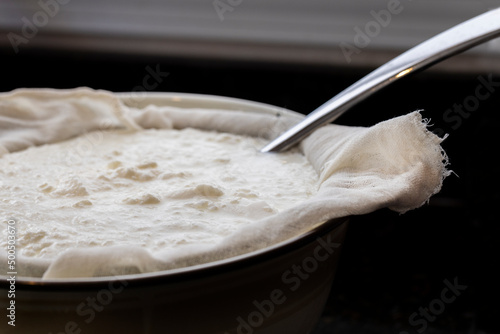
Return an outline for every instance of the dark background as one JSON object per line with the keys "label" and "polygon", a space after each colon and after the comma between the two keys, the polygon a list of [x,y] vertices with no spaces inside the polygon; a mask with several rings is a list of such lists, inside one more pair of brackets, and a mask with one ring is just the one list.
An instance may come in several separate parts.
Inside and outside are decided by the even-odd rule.
{"label": "dark background", "polygon": [[[498,85],[488,99],[481,102],[457,128],[443,120],[444,111],[474,95],[482,77],[487,79],[492,73],[455,74],[438,71],[425,71],[408,77],[367,99],[337,120],[339,124],[370,126],[380,121],[420,109],[425,117],[431,119],[431,129],[443,129],[450,135],[442,144],[449,157],[450,167],[455,172],[445,180],[442,190],[422,207],[402,215],[386,210],[352,218],[332,292],[323,316],[314,334],[339,333],[466,333],[498,333],[500,285],[498,270],[500,227],[497,215],[500,185],[497,166],[500,95]],[[269,63],[230,62],[158,57],[137,57],[42,50],[23,50],[15,56],[10,50],[0,50],[0,92],[22,87],[72,88],[82,86],[126,93],[142,83],[148,65],[170,74],[154,89],[160,91],[211,94],[242,98],[276,105],[306,114],[370,71],[369,68],[345,69],[333,67],[297,66]],[[424,329],[422,325],[412,326],[409,321],[411,314],[429,306],[441,293],[446,286],[444,280],[455,281],[468,287]],[[491,78],[500,84],[500,75]]]}

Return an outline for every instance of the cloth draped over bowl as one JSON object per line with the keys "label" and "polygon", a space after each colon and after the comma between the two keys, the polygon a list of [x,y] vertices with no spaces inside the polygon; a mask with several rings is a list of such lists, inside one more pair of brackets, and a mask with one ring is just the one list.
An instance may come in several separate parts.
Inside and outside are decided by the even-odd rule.
{"label": "cloth draped over bowl", "polygon": [[[366,214],[385,207],[402,213],[425,204],[431,196],[440,190],[445,177],[449,175],[447,157],[440,145],[443,140],[427,130],[427,123],[417,111],[367,127],[355,127],[330,124],[318,129],[300,143],[300,149],[318,172],[320,184],[317,194],[309,199],[273,216],[263,219],[243,228],[216,245],[206,246],[188,246],[153,254],[142,248],[127,246],[98,247],[90,249],[71,248],[51,261],[17,256],[17,268],[18,276],[52,278],[111,276],[152,272],[192,266],[228,258],[264,248],[295,236],[320,223],[339,217]],[[125,102],[116,93],[86,88],[64,90],[48,89],[22,89],[0,94],[0,156],[35,146],[65,140],[90,131],[126,128],[135,131],[145,128],[183,128],[190,127],[272,138],[299,121],[303,117],[284,113],[270,114],[218,109],[186,108],[165,105],[145,104],[141,108]],[[0,273],[7,273],[7,251],[2,249],[0,253]],[[0,214],[0,222],[6,223],[9,218]]]}

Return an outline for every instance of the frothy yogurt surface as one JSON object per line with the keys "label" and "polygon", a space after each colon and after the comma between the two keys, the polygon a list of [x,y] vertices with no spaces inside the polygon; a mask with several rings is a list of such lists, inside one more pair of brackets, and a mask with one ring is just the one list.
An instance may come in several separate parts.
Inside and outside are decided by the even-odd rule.
{"label": "frothy yogurt surface", "polygon": [[[216,243],[245,225],[274,214],[310,197],[317,192],[318,175],[304,156],[295,150],[277,154],[262,154],[257,150],[268,142],[263,139],[191,129],[175,130],[151,130],[132,132],[121,131],[93,132],[65,142],[29,148],[23,151],[4,155],[0,159],[0,208],[3,218],[16,220],[18,254],[30,257],[52,259],[68,248],[122,245],[142,246],[152,252],[172,248],[185,244],[209,244]],[[7,248],[7,238],[1,238],[0,247]]]}

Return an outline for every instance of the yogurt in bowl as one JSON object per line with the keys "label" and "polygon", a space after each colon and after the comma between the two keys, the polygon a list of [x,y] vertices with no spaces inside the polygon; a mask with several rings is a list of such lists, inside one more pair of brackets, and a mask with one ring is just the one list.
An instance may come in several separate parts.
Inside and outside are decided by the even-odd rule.
{"label": "yogurt in bowl", "polygon": [[[173,249],[181,245],[213,245],[243,226],[277,213],[309,198],[318,191],[318,174],[303,155],[295,150],[278,155],[258,153],[258,149],[265,143],[265,139],[226,133],[187,128],[183,129],[150,129],[137,131],[117,130],[94,132],[62,142],[33,147],[4,156],[0,161],[0,175],[5,182],[0,188],[0,208],[3,213],[19,221],[17,232],[17,249],[20,256],[52,260],[67,249],[118,246],[138,246],[153,253]],[[7,248],[7,238],[0,240],[1,249]]]}

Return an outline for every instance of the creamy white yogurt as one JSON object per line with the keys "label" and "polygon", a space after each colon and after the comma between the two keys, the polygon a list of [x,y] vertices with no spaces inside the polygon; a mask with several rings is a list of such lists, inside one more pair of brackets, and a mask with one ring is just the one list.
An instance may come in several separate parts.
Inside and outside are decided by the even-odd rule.
{"label": "creamy white yogurt", "polygon": [[[263,139],[191,129],[179,130],[147,130],[135,132],[95,132],[64,142],[30,148],[20,152],[5,155],[0,158],[0,211],[4,220],[14,218],[17,222],[17,247],[19,254],[30,257],[52,259],[68,248],[120,245],[141,246],[153,252],[187,244],[213,244],[245,225],[274,214],[310,197],[317,192],[318,175],[305,157],[295,150],[278,154],[262,154],[257,151],[267,142]],[[0,245],[5,250],[8,238],[0,238]]]}

